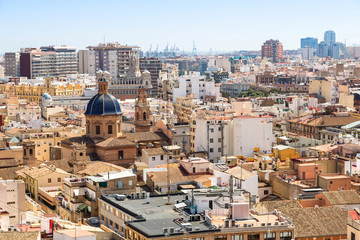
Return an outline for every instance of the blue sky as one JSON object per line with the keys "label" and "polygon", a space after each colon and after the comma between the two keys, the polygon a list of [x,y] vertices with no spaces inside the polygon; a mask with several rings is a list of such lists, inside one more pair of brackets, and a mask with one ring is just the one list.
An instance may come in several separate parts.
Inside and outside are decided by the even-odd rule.
{"label": "blue sky", "polygon": [[264,41],[271,38],[279,39],[283,44],[285,49],[295,49],[299,47],[301,37],[313,36],[322,40],[324,31],[331,29],[336,32],[338,42],[347,40],[347,44],[360,44],[360,33],[358,25],[360,21],[360,2],[353,0],[340,1],[330,0],[305,0],[301,1],[291,0],[216,0],[183,0],[179,1],[171,0],[133,0],[129,1],[115,0],[45,0],[0,0],[0,53],[7,51],[17,51],[21,47],[39,47],[45,45],[57,45],[64,44],[74,46],[80,49],[103,42],[104,35],[106,42],[117,41],[121,43],[140,46],[143,50],[147,50],[151,43],[154,49],[159,43],[159,49],[163,49],[167,43],[171,45],[176,43],[179,48],[190,51],[194,40],[199,51],[219,50],[258,50]]}

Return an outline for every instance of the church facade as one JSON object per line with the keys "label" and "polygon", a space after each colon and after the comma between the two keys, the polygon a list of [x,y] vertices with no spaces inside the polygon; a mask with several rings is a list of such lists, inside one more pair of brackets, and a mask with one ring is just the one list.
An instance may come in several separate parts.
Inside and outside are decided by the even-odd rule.
{"label": "church facade", "polygon": [[107,162],[126,167],[132,165],[140,154],[142,149],[156,147],[169,144],[170,140],[162,132],[150,132],[151,124],[149,120],[150,109],[147,101],[145,88],[140,87],[135,109],[136,113],[135,120],[136,133],[123,133],[121,129],[122,121],[122,113],[119,102],[113,95],[109,93],[109,81],[110,75],[106,72],[100,72],[97,74],[98,84],[98,93],[88,103],[85,114],[86,118],[86,135],[64,139],[61,143],[62,159],[68,159],[70,164],[72,164],[75,172],[84,168],[88,162],[98,160]]}

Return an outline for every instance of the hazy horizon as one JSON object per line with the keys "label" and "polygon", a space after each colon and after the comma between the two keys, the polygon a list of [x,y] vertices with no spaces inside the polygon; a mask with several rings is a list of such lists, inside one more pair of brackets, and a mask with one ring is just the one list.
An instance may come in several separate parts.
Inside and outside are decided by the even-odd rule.
{"label": "hazy horizon", "polygon": [[[224,0],[220,2],[211,0],[183,1],[144,1],[139,0],[131,1],[82,1],[48,1],[0,0],[0,19],[2,23],[0,43],[0,53],[11,51],[18,51],[22,47],[37,47],[49,45],[67,45],[82,49],[90,45],[96,45],[101,42],[117,42],[124,44],[140,46],[143,51],[147,51],[151,44],[153,51],[159,44],[159,50],[163,50],[167,45],[172,46],[176,44],[181,51],[191,51],[195,42],[198,52],[226,52],[242,50],[259,50],[263,42],[271,38],[280,40],[286,49],[299,49],[301,37],[317,37],[320,43],[323,39],[323,35],[326,30],[335,30],[337,42],[345,42],[349,45],[360,43],[360,32],[355,30],[360,19],[359,15],[360,5],[359,1],[349,0],[345,5],[333,0],[327,1],[286,1],[282,0],[274,1],[234,1]],[[335,3],[337,12],[333,12]],[[342,17],[345,21],[339,21]]]}

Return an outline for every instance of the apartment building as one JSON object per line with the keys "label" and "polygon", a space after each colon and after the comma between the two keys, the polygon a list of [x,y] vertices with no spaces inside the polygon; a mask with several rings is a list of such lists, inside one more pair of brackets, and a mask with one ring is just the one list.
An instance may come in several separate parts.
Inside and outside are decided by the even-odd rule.
{"label": "apartment building", "polygon": [[279,40],[275,40],[272,39],[265,41],[261,48],[261,57],[263,58],[267,58],[275,63],[280,61],[283,57],[283,46]]}
{"label": "apartment building", "polygon": [[23,171],[19,172],[19,173],[24,179],[25,177],[26,192],[30,194],[30,195],[35,201],[39,201],[39,188],[50,187],[56,187],[60,186],[64,178],[70,177],[70,174],[66,172],[59,168],[52,166],[41,166],[39,167],[31,167],[27,168]]}
{"label": "apartment building", "polygon": [[206,76],[201,76],[199,72],[191,72],[190,74],[181,76],[175,81],[173,91],[173,102],[175,103],[178,97],[186,97],[192,94],[196,98],[201,100],[205,100],[205,97],[209,96],[216,97],[214,98],[220,97],[220,86],[216,84],[214,80],[210,79],[206,79]]}
{"label": "apartment building", "polygon": [[[100,199],[100,217],[104,225],[128,239],[152,239],[156,238],[167,239],[182,239],[186,238],[197,239],[231,239],[236,240],[271,239],[290,240],[294,238],[294,232],[295,228],[291,221],[285,217],[280,213],[273,213],[259,214],[249,211],[249,202],[246,201],[244,195],[237,195],[230,199],[237,199],[233,203],[229,203],[229,197],[219,197],[218,193],[213,197],[204,198],[204,194],[211,195],[211,191],[193,195],[193,201],[186,195],[171,196],[168,198],[162,196],[154,197],[148,196],[142,199],[122,199],[115,196],[106,195],[102,195]],[[202,206],[196,205],[199,199],[203,200]],[[190,214],[185,212],[185,208],[190,208]],[[226,204],[231,204],[231,208],[225,209]]]}
{"label": "apartment building", "polygon": [[64,76],[77,73],[77,60],[76,49],[74,48],[64,46],[58,47],[52,46],[47,47],[41,47],[41,49],[27,49],[23,52],[20,53],[20,76],[26,77],[30,79],[38,77],[53,76]]}
{"label": "apartment building", "polygon": [[22,219],[25,219],[25,183],[21,180],[0,180],[0,207],[6,210],[9,214],[10,225],[20,224]]}
{"label": "apartment building", "polygon": [[98,198],[103,194],[130,194],[134,191],[136,184],[136,175],[126,170],[121,172],[115,171],[103,172],[92,176],[82,177],[84,178],[77,177],[65,178],[62,184],[61,197],[58,199],[56,211],[59,216],[63,219],[75,222],[80,219],[90,217],[98,216]]}
{"label": "apartment building", "polygon": [[91,46],[87,47],[89,51],[87,56],[85,54],[82,56],[78,56],[84,58],[78,61],[85,61],[88,56],[88,73],[91,75],[96,75],[96,72],[100,70],[109,72],[111,77],[114,81],[119,78],[124,77],[127,73],[129,69],[130,65],[131,56],[134,55],[138,56],[139,52],[139,47],[135,46],[122,45],[116,42],[114,43],[98,44],[98,46]]}
{"label": "apartment building", "polygon": [[20,53],[18,52],[8,52],[6,53],[5,54],[5,76],[17,77],[20,76]]}
{"label": "apartment building", "polygon": [[54,52],[55,54],[55,61],[54,63],[56,71],[56,75],[54,76],[64,76],[78,73],[77,58],[76,48],[67,46],[44,46],[39,48],[43,52]]}
{"label": "apartment building", "polygon": [[219,160],[221,156],[229,155],[234,156],[242,155],[246,157],[252,157],[253,155],[254,148],[259,148],[261,151],[270,153],[272,149],[272,145],[274,141],[274,137],[272,131],[272,124],[269,120],[269,117],[256,117],[247,115],[234,117],[226,116],[215,116],[211,115],[207,116],[196,116],[194,113],[193,117],[192,126],[191,148],[192,152],[207,151],[209,160],[215,162]]}
{"label": "apartment building", "polygon": [[140,61],[140,71],[143,72],[146,70],[150,72],[151,78],[151,84],[153,88],[152,87],[151,93],[152,95],[156,95],[159,93],[157,92],[158,84],[159,74],[162,70],[162,65],[161,60],[160,60],[157,58],[140,58],[139,63]]}

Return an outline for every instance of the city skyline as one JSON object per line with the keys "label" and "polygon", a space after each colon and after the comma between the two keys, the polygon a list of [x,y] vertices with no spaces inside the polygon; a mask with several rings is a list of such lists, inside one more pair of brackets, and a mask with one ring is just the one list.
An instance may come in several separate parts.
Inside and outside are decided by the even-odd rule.
{"label": "city skyline", "polygon": [[[284,45],[284,49],[300,49],[300,38],[311,37],[318,38],[321,42],[325,31],[331,30],[335,32],[339,42],[347,41],[348,46],[360,42],[360,34],[354,31],[359,18],[356,13],[360,6],[358,1],[352,1],[346,6],[338,6],[339,15],[346,11],[347,22],[339,21],[330,14],[334,1],[315,1],[288,2],[280,0],[273,2],[262,1],[252,2],[225,1],[215,7],[216,1],[199,1],[180,4],[176,2],[158,1],[104,1],[100,2],[94,1],[67,1],[55,2],[39,1],[33,2],[0,0],[0,19],[2,23],[2,37],[0,41],[0,53],[11,51],[17,51],[22,47],[37,47],[49,45],[67,45],[82,49],[100,42],[118,42],[122,44],[137,45],[144,51],[148,50],[151,44],[154,50],[159,44],[159,49],[176,44],[180,50],[191,51],[194,41],[199,52],[212,52],[244,50],[260,50],[263,43],[269,39],[277,39]],[[271,11],[276,11],[281,14],[268,15]],[[311,10],[320,7],[322,11],[315,12]]]}

